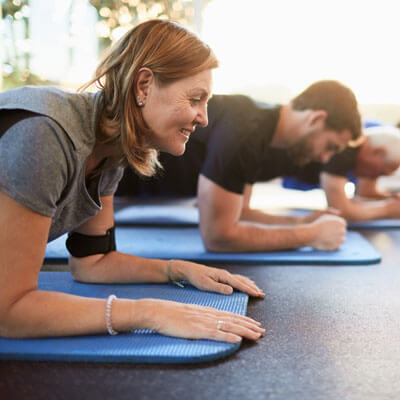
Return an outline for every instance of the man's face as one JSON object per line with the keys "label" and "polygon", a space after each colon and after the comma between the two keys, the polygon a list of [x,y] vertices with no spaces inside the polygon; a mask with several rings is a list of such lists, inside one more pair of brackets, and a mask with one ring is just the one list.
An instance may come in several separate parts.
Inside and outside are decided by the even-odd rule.
{"label": "man's face", "polygon": [[357,177],[361,177],[373,179],[376,179],[381,176],[387,176],[392,174],[400,167],[400,163],[394,162],[388,162],[386,159],[386,151],[383,147],[377,146],[373,146],[366,140],[361,146],[357,154],[356,162],[354,172]]}
{"label": "man's face", "polygon": [[315,161],[323,163],[327,163],[334,154],[343,150],[351,139],[351,134],[350,130],[346,129],[340,132],[323,127],[322,128],[311,130],[288,149],[289,154],[293,160],[294,163],[300,166],[304,165],[312,161]]}

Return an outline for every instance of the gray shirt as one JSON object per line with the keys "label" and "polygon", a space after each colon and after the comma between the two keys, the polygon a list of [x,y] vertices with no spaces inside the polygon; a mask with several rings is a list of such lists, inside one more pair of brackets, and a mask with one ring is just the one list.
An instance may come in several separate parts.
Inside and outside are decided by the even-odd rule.
{"label": "gray shirt", "polygon": [[0,140],[0,191],[39,214],[51,217],[52,221],[49,236],[50,241],[74,229],[101,210],[100,196],[113,195],[123,172],[122,168],[109,169],[103,172],[97,180],[91,183],[91,191],[86,187],[85,180],[86,162],[94,147],[96,130],[99,114],[103,106],[101,91],[94,94],[86,93],[69,93],[53,87],[25,87],[0,94],[0,110],[9,109],[22,109],[41,114],[41,115],[19,121],[6,131]]}

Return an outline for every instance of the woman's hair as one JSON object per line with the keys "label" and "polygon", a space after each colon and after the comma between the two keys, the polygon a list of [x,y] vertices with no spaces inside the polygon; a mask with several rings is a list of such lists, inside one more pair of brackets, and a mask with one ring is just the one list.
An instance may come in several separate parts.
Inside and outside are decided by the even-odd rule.
{"label": "woman's hair", "polygon": [[170,83],[206,70],[218,67],[218,62],[212,50],[194,34],[175,22],[166,20],[151,20],[140,24],[128,32],[110,48],[97,68],[93,79],[79,89],[84,90],[94,83],[103,90],[105,107],[100,118],[101,129],[99,139],[103,143],[119,143],[121,151],[117,163],[123,166],[130,165],[139,175],[152,176],[160,165],[157,158],[158,154],[156,150],[148,148],[145,140],[150,131],[144,120],[140,109],[135,100],[135,86],[139,70],[144,67],[149,68],[154,74],[157,84],[161,85]]}
{"label": "woman's hair", "polygon": [[333,80],[323,80],[314,83],[297,96],[291,102],[293,109],[300,110],[312,109],[313,110],[323,110],[327,111],[326,127],[340,132],[345,129],[349,129],[352,135],[353,140],[357,139],[362,135],[361,117],[359,112],[356,98],[354,94],[349,88],[338,82]]}

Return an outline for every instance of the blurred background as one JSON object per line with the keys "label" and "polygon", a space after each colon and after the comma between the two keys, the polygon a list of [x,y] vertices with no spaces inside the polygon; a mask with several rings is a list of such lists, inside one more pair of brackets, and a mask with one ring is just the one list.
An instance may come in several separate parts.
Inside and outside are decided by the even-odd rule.
{"label": "blurred background", "polygon": [[40,85],[52,84],[75,89],[90,78],[102,52],[132,26],[150,18],[171,18],[182,23],[211,45],[221,62],[221,68],[215,74],[214,93],[244,93],[262,101],[276,103],[285,102],[313,81],[326,78],[340,80],[355,91],[364,117],[396,125],[400,120],[400,54],[398,50],[400,5],[399,0],[337,0],[333,1],[317,0],[161,0],[1,0],[1,44],[2,91],[27,84]]}

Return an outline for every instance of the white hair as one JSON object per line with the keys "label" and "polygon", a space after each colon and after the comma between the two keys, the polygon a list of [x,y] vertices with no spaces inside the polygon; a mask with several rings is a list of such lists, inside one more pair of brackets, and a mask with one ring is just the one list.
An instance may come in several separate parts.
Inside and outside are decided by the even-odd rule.
{"label": "white hair", "polygon": [[371,127],[364,129],[364,132],[369,141],[372,146],[377,147],[383,147],[386,151],[386,155],[385,160],[389,163],[395,162],[396,163],[400,163],[400,129],[390,125],[383,126],[377,126]]}

